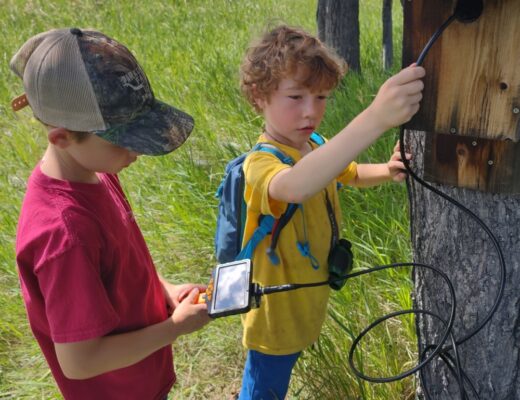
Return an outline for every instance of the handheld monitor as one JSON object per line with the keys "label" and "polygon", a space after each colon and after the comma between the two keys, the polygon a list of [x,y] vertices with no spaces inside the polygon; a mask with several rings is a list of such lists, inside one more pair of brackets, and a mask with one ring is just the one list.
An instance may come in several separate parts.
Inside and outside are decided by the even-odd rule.
{"label": "handheld monitor", "polygon": [[250,259],[246,259],[218,265],[213,271],[211,279],[206,292],[206,302],[208,306],[208,315],[213,318],[248,312],[251,308],[251,288],[252,284],[251,263]]}

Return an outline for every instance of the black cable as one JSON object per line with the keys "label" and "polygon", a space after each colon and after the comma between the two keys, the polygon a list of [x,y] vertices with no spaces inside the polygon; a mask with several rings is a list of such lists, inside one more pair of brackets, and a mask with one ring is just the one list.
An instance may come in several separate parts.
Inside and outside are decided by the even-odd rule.
{"label": "black cable", "polygon": [[[391,268],[408,267],[423,267],[431,270],[440,275],[445,281],[448,286],[452,299],[450,317],[446,324],[446,328],[438,345],[435,346],[433,351],[428,357],[415,367],[398,375],[389,377],[372,377],[365,375],[358,370],[353,362],[353,355],[359,342],[365,334],[376,326],[388,319],[402,314],[419,313],[434,315],[431,312],[423,310],[407,310],[395,312],[382,317],[376,320],[355,339],[353,344],[349,353],[349,363],[354,372],[358,377],[368,381],[379,383],[390,382],[402,379],[416,372],[431,361],[436,355],[443,351],[442,347],[450,334],[454,322],[456,305],[456,301],[455,292],[452,283],[444,272],[437,268],[429,265],[417,263],[396,263],[387,265],[378,266],[342,276],[333,280],[345,280],[359,276]],[[260,295],[276,293],[304,288],[321,286],[329,284],[330,280],[325,281],[301,284],[297,283],[273,286],[259,287],[256,294]],[[442,320],[439,316],[436,317]]]}
{"label": "black cable", "polygon": [[457,201],[424,181],[415,174],[409,165],[409,161],[405,158],[404,139],[404,129],[401,129],[400,136],[400,152],[403,163],[409,175],[420,184],[443,198],[463,211],[477,222],[486,233],[496,249],[498,255],[500,266],[500,284],[496,299],[494,304],[490,311],[480,326],[475,329],[466,336],[458,341],[457,344],[461,344],[463,343],[475,335],[490,319],[498,307],[500,299],[502,297],[505,285],[505,277],[506,271],[504,257],[498,241],[492,232],[488,227],[477,215]]}
{"label": "black cable", "polygon": [[[421,179],[413,171],[410,167],[409,162],[405,156],[404,133],[404,129],[400,130],[400,152],[403,163],[409,175],[417,182],[426,188],[443,198],[463,211],[477,222],[486,233],[493,244],[497,253],[500,266],[500,280],[499,289],[495,298],[493,305],[488,313],[481,323],[461,339],[457,340],[454,346],[442,349],[441,354],[446,355],[448,351],[452,349],[456,352],[456,347],[462,344],[478,333],[489,321],[497,309],[503,296],[505,285],[506,268],[503,254],[497,239],[488,227],[477,215],[457,201]],[[474,387],[470,380],[466,378],[475,393]],[[463,381],[458,384],[464,386]],[[421,382],[424,379],[421,373]],[[430,398],[427,394],[427,399]]]}
{"label": "black cable", "polygon": [[358,344],[361,340],[369,331],[388,319],[404,314],[419,313],[432,315],[430,311],[415,309],[407,310],[403,310],[391,313],[379,318],[362,331],[354,340],[349,353],[349,363],[353,371],[358,377],[371,382],[380,383],[386,383],[402,379],[416,372],[431,361],[442,349],[442,347],[450,334],[454,322],[456,306],[456,300],[454,288],[451,282],[445,273],[439,269],[429,265],[417,263],[399,263],[376,267],[357,272],[350,275],[350,277],[366,274],[385,269],[400,267],[421,267],[429,269],[440,275],[445,281],[448,286],[451,295],[452,301],[450,316],[443,334],[439,343],[434,349],[432,353],[413,368],[394,376],[388,377],[371,377],[363,374],[357,369],[353,362],[353,355]]}
{"label": "black cable", "polygon": [[456,15],[454,14],[453,14],[445,21],[433,35],[427,43],[420,54],[416,62],[417,67],[418,66],[422,65],[424,59],[432,46],[445,29],[456,19]]}

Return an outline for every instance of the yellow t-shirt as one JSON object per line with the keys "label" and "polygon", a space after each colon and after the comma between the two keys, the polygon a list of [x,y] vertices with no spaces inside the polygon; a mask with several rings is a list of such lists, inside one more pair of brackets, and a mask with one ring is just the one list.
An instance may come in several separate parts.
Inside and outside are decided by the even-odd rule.
{"label": "yellow t-shirt", "polygon": [[[297,210],[280,234],[276,249],[280,261],[279,265],[272,265],[266,253],[271,241],[270,234],[256,247],[253,257],[253,281],[263,286],[277,285],[289,283],[308,283],[328,280],[327,258],[329,253],[332,230],[327,210],[324,189],[303,203],[303,207]],[[326,309],[330,290],[328,284],[320,287],[299,289],[292,291],[264,295],[261,300],[261,306],[242,316],[244,330],[243,343],[246,348],[255,350],[266,354],[279,355],[291,354],[302,350],[317,340],[326,314]],[[285,168],[290,168],[271,153],[258,151],[250,153],[244,164],[246,185],[244,194],[247,207],[247,213],[243,243],[247,242],[256,228],[260,214],[272,215],[276,218],[281,217],[288,204],[269,198],[268,189],[271,178]],[[262,134],[257,143],[270,143],[297,162],[301,159],[299,150],[269,140]],[[338,224],[341,219],[341,215],[335,179],[326,189],[335,211]],[[319,268],[315,270],[312,266],[309,258],[301,255],[297,247],[297,241],[308,241],[311,253],[317,260]],[[336,180],[342,183],[349,183],[357,174],[357,164],[352,161]],[[313,149],[318,146],[311,142]]]}

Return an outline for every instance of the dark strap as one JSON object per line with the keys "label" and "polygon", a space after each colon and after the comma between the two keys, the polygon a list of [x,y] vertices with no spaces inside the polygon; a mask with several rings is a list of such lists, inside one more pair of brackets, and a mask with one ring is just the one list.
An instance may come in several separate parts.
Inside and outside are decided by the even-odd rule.
{"label": "dark strap", "polygon": [[277,244],[281,230],[285,227],[294,214],[298,208],[298,205],[293,203],[289,203],[287,208],[284,214],[276,221],[272,231],[271,242],[270,247],[271,251],[274,251],[277,245]]}
{"label": "dark strap", "polygon": [[332,249],[339,239],[339,230],[334,209],[330,200],[329,197],[327,188],[325,188],[325,196],[328,216],[330,221],[332,232],[330,249]]}
{"label": "dark strap", "polygon": [[[331,244],[330,248],[332,249],[335,244],[339,241],[339,229],[335,214],[334,209],[331,202],[329,197],[327,188],[325,188],[325,196],[328,216],[330,221],[332,232],[331,240]],[[319,146],[323,145],[325,142],[324,138],[320,135],[315,132],[310,137],[311,141],[315,143]],[[338,191],[342,186],[338,181],[337,186]]]}

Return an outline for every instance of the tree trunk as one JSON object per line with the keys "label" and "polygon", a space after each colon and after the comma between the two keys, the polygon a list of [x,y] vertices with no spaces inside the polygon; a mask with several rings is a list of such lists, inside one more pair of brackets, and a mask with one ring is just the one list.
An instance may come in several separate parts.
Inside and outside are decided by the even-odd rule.
{"label": "tree trunk", "polygon": [[392,23],[392,0],[383,0],[382,18],[383,32],[382,38],[383,50],[383,64],[386,71],[392,67],[393,57],[393,46]]}
{"label": "tree trunk", "polygon": [[[453,331],[456,339],[460,340],[475,328],[488,314],[495,300],[500,284],[500,266],[497,252],[487,234],[466,214],[411,179],[409,183],[411,235],[415,261],[439,267],[448,275],[456,290],[456,316]],[[439,189],[457,200],[478,215],[495,235],[502,249],[506,265],[506,283],[503,298],[495,314],[480,332],[458,347],[462,368],[474,385],[481,399],[492,400],[520,400],[519,348],[520,344],[520,245],[520,196],[493,194],[433,184]],[[415,307],[434,312],[447,321],[449,313],[451,300],[444,281],[431,273],[418,268],[414,271],[415,291]],[[456,379],[438,358],[424,369],[427,389],[432,399],[459,400],[460,395]],[[419,352],[429,344],[437,344],[443,330],[442,322],[431,317],[420,315],[416,318]],[[421,177],[424,145],[424,132],[408,132],[406,141],[414,156],[412,169]],[[475,398],[467,386],[468,399]]]}
{"label": "tree trunk", "polygon": [[348,64],[350,69],[361,73],[360,60],[359,21],[359,0],[319,0],[317,10],[317,21],[319,38],[336,51]]}

